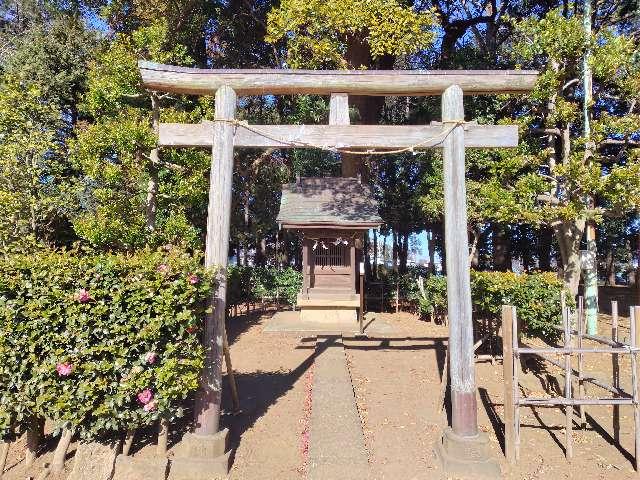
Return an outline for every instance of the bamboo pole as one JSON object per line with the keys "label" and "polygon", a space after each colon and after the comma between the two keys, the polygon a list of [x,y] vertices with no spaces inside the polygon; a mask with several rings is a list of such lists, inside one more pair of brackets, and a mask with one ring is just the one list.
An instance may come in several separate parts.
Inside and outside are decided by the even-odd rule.
{"label": "bamboo pole", "polygon": [[135,429],[129,429],[126,433],[122,451],[122,455],[127,457],[130,453],[131,448],[134,441],[135,435]]}
{"label": "bamboo pole", "polygon": [[[611,301],[612,323],[612,341],[618,342],[618,325],[619,321],[618,314],[618,305],[617,301]],[[613,431],[614,441],[619,444],[620,442],[620,409],[618,405],[613,405]],[[620,388],[619,359],[619,354],[612,354],[612,386],[615,388]]]}
{"label": "bamboo pole", "polygon": [[[631,356],[633,404],[635,435],[635,453],[634,451],[636,473],[640,471],[640,405],[638,405],[638,371],[637,352],[633,352]],[[640,330],[637,323],[640,318],[640,306],[635,306],[630,308],[630,343],[633,348],[640,342]]]}
{"label": "bamboo pole", "polygon": [[61,433],[61,435],[54,453],[53,460],[50,467],[52,473],[59,473],[63,471],[69,446],[72,440],[73,434],[72,429],[64,428]]}
{"label": "bamboo pole", "polygon": [[[585,321],[584,312],[584,305],[582,295],[579,298],[579,303],[577,315],[577,327],[578,333],[577,337],[578,349],[583,349],[584,319]],[[578,355],[578,398],[585,398],[586,393],[585,389],[584,374],[584,353],[580,352]],[[586,413],[584,405],[579,405],[580,425],[581,429],[586,429]]]}
{"label": "bamboo pole", "polygon": [[[632,398],[632,395],[624,391],[623,389],[614,387],[599,379],[594,377],[583,377],[584,381],[591,384],[595,385],[618,396],[623,396],[627,398]],[[555,366],[561,369],[565,369],[563,364],[535,351],[535,349],[528,349],[530,353],[539,357],[543,360],[550,363]],[[573,369],[573,374],[577,375],[577,371]],[[625,351],[624,353],[629,353],[629,351]],[[561,374],[564,376],[564,373]]]}
{"label": "bamboo pole", "polygon": [[504,436],[505,456],[509,464],[513,464],[516,462],[515,445],[514,404],[514,360],[512,344],[512,335],[513,317],[515,314],[515,307],[504,305],[502,307],[502,335],[503,355],[504,407]]}
{"label": "bamboo pole", "polygon": [[543,398],[527,397],[519,400],[517,404],[524,406],[550,407],[563,406],[597,405],[599,406],[614,405],[633,405],[633,398],[613,398],[609,397],[601,398],[588,398],[582,399],[574,398],[568,399],[560,397],[556,398]]}
{"label": "bamboo pole", "polygon": [[537,354],[541,353],[552,354],[577,354],[581,353],[586,354],[629,354],[634,352],[638,352],[640,348],[636,347],[630,347],[594,348],[563,347],[526,348],[517,348],[519,354]]}
{"label": "bamboo pole", "polygon": [[[572,440],[573,420],[573,405],[566,405],[565,408],[566,421],[565,434],[565,451],[567,460],[571,460],[573,456],[573,444]],[[570,352],[565,352],[564,366],[565,380],[564,397],[568,400],[572,400],[572,383],[571,379],[572,375],[571,360]],[[569,308],[566,308],[563,313],[564,335],[564,345],[566,350],[571,349],[571,332],[569,316],[570,314]]]}

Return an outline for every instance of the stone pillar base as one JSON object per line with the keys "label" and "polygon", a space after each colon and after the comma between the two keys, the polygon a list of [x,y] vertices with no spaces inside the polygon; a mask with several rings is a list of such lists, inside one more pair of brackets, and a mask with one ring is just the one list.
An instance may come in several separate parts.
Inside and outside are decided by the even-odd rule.
{"label": "stone pillar base", "polygon": [[491,457],[490,453],[488,436],[481,432],[475,437],[462,437],[455,434],[448,426],[434,447],[435,452],[440,462],[446,476],[450,476],[462,479],[498,479],[502,478],[500,467],[497,461]]}
{"label": "stone pillar base", "polygon": [[116,459],[114,475],[112,480],[164,480],[167,474],[168,462],[168,458],[135,458],[128,456],[119,455]]}
{"label": "stone pillar base", "polygon": [[213,435],[198,435],[191,433],[185,435],[179,445],[174,448],[174,454],[169,471],[168,480],[217,480],[227,478],[229,472],[231,451],[227,451],[228,441],[228,430],[224,429]]}

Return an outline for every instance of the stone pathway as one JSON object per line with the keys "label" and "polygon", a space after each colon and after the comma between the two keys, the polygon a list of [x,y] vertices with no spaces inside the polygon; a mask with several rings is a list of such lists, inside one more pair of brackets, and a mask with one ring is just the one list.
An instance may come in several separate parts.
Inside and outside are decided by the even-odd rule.
{"label": "stone pathway", "polygon": [[370,471],[361,423],[356,404],[352,385],[341,337],[318,337],[316,344],[316,355],[314,369],[314,378],[310,427],[309,465],[308,476],[309,480],[351,479],[355,480],[367,479],[370,475]]}

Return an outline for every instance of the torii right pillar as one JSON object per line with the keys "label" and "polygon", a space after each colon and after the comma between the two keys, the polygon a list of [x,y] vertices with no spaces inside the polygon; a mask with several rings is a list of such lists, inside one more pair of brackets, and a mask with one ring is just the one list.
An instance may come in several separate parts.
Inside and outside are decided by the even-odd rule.
{"label": "torii right pillar", "polygon": [[[435,449],[446,475],[458,478],[501,478],[501,472],[497,461],[491,457],[488,436],[478,431],[471,293],[465,175],[465,151],[464,126],[460,124],[454,127],[443,142],[445,225],[445,237],[449,334],[448,348],[451,398],[451,425],[445,429]],[[443,127],[464,120],[463,91],[457,84],[447,88],[442,95],[442,115]]]}

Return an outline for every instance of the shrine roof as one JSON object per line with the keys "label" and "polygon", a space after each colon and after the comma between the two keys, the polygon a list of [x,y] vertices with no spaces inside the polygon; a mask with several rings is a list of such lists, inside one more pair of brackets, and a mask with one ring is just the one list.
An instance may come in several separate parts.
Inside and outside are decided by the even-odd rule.
{"label": "shrine roof", "polygon": [[384,223],[378,213],[378,205],[369,187],[363,184],[356,178],[328,177],[302,177],[298,182],[283,185],[281,202],[277,222],[286,228],[335,227],[370,228]]}

